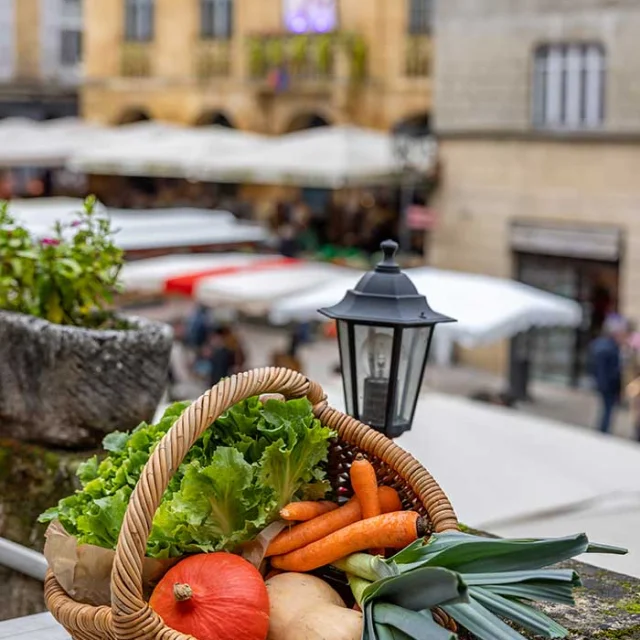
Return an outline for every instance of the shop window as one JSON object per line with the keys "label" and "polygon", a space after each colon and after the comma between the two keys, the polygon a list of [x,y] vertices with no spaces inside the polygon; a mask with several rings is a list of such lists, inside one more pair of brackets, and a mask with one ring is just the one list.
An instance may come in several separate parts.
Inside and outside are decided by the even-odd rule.
{"label": "shop window", "polygon": [[429,34],[431,31],[433,7],[433,0],[409,0],[408,32],[413,35]]}
{"label": "shop window", "polygon": [[154,0],[125,0],[125,38],[129,41],[140,41],[144,42],[153,40],[154,34]]}
{"label": "shop window", "polygon": [[540,46],[535,52],[533,94],[533,120],[535,126],[543,128],[586,129],[599,127],[604,122],[606,60],[605,51],[600,44],[556,44]]}
{"label": "shop window", "polygon": [[200,31],[202,39],[228,39],[232,37],[233,31],[233,4],[232,0],[201,0],[200,5]]}
{"label": "shop window", "polygon": [[60,34],[60,60],[63,66],[75,66],[79,64],[81,60],[82,46],[82,34],[79,30],[73,29],[63,29]]}

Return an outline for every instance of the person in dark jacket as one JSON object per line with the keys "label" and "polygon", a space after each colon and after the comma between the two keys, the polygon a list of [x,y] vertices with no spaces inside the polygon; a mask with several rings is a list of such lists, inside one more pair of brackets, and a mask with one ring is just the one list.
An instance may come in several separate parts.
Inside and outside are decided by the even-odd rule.
{"label": "person in dark jacket", "polygon": [[619,316],[610,316],[605,322],[603,329],[603,335],[594,340],[590,347],[590,365],[596,388],[601,400],[601,410],[599,428],[602,433],[609,433],[616,405],[620,402],[622,387],[622,359],[621,346],[625,343],[628,331],[626,320]]}
{"label": "person in dark jacket", "polygon": [[209,363],[209,383],[211,387],[217,384],[220,380],[233,374],[236,358],[236,354],[233,349],[229,346],[228,341],[230,330],[226,327],[222,327],[215,330],[211,338],[209,345],[209,353],[208,357]]}

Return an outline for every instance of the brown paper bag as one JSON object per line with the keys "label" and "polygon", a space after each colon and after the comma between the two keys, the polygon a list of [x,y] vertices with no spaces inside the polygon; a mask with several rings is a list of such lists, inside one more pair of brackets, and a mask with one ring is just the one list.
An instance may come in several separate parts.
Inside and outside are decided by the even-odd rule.
{"label": "brown paper bag", "polygon": [[[111,604],[110,581],[112,567],[115,555],[115,551],[88,544],[78,544],[77,539],[68,533],[57,520],[49,525],[45,535],[44,555],[53,574],[60,585],[73,600],[80,603],[98,606]],[[145,558],[143,565],[143,581],[144,595],[148,599],[153,588],[171,566],[180,559],[161,560]]]}
{"label": "brown paper bag", "polygon": [[281,521],[277,521],[272,523],[262,530],[254,540],[242,546],[240,550],[240,555],[260,571],[264,576],[266,572],[266,568],[265,555],[268,547],[272,540],[291,523]]}

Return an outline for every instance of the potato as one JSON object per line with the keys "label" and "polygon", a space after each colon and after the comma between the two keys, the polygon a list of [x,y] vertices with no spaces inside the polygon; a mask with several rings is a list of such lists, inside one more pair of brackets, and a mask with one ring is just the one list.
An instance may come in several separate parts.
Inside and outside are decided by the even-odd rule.
{"label": "potato", "polygon": [[332,605],[339,612],[346,609],[346,605],[338,593],[324,581],[317,577],[305,574],[291,572],[279,574],[266,581],[266,585],[270,602],[270,624],[268,640],[284,640],[287,631],[291,626],[296,627],[298,619],[306,612],[327,605]]}
{"label": "potato", "polygon": [[292,621],[287,630],[282,640],[360,640],[363,628],[363,613],[333,605],[324,604],[304,611],[301,617]]}

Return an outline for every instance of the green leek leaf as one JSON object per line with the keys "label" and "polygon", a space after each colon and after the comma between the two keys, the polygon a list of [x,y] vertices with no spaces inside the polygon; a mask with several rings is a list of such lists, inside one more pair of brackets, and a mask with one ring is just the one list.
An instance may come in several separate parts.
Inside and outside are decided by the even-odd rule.
{"label": "green leek leaf", "polygon": [[[434,620],[429,610],[418,612],[410,611],[394,605],[385,603],[376,603],[373,608],[373,615],[377,630],[378,625],[390,626],[398,630],[413,640],[456,640],[456,634],[450,632],[439,626]],[[381,640],[380,635],[377,640]]]}
{"label": "green leek leaf", "polygon": [[[410,571],[419,566],[438,566],[465,573],[486,572],[519,571],[543,568],[574,557],[586,552],[590,548],[602,549],[606,552],[623,553],[621,549],[591,545],[586,535],[582,534],[561,538],[544,540],[515,540],[489,539],[456,532],[454,533],[436,534],[425,544],[420,547],[415,546],[405,555],[401,552],[388,561],[397,563],[402,571]],[[405,567],[401,566],[405,560],[411,560]]]}
{"label": "green leek leaf", "polygon": [[467,589],[459,574],[440,568],[427,567],[410,573],[383,579],[376,582],[365,589],[363,593],[363,602],[375,601],[383,599],[387,603],[402,607],[407,610],[418,611],[439,606],[445,603],[464,602],[468,600]]}
{"label": "green leek leaf", "polygon": [[511,600],[485,590],[476,586],[473,590],[473,598],[494,614],[512,621],[535,634],[550,638],[564,638],[568,635],[568,631],[545,614],[520,602]]}
{"label": "green leek leaf", "polygon": [[481,640],[524,640],[524,637],[506,624],[486,609],[476,601],[471,599],[469,603],[442,606],[442,609],[453,618],[459,624],[475,635]]}
{"label": "green leek leaf", "polygon": [[538,586],[532,583],[528,583],[523,585],[487,585],[483,587],[486,591],[509,597],[535,601],[545,601],[574,606],[575,602],[573,595],[573,587],[565,585],[543,586]]}
{"label": "green leek leaf", "polygon": [[463,579],[468,586],[475,585],[481,586],[486,585],[510,584],[535,582],[537,584],[547,583],[554,584],[558,584],[567,583],[574,587],[581,587],[581,582],[577,573],[573,570],[551,569],[546,570],[493,572],[489,573],[462,573]]}

